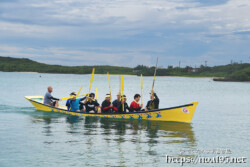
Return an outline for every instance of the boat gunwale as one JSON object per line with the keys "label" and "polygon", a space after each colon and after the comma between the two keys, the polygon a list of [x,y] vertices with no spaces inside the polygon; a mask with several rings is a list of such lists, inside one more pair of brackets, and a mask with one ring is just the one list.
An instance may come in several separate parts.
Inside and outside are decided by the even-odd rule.
{"label": "boat gunwale", "polygon": [[45,104],[38,102],[28,98],[25,98],[33,102],[43,105],[48,106],[48,107],[56,109],[65,111],[70,112],[84,114],[100,115],[117,115],[132,114],[138,114],[138,113],[140,114],[145,113],[156,112],[164,110],[169,110],[179,108],[191,106],[195,105],[194,104],[194,102],[191,102],[193,103],[178,106],[166,108],[151,110],[146,111],[130,112],[126,113],[128,112],[124,113],[92,113],[80,112],[72,111],[64,109],[59,108]]}

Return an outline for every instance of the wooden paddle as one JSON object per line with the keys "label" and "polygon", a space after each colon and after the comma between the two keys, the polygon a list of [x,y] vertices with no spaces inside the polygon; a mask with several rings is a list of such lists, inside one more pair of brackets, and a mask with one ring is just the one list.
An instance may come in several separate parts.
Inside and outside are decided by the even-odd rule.
{"label": "wooden paddle", "polygon": [[[60,99],[61,101],[64,100],[70,99],[74,97],[75,96],[67,96],[69,97],[65,97]],[[79,97],[87,95],[88,94],[83,94],[81,95],[76,96]]]}
{"label": "wooden paddle", "polygon": [[93,68],[91,77],[89,90],[88,95],[89,96],[91,89],[92,84],[94,76],[95,68]]}
{"label": "wooden paddle", "polygon": [[98,89],[96,87],[96,99],[98,103],[98,97],[99,99],[98,94]]}
{"label": "wooden paddle", "polygon": [[121,95],[121,77],[120,75],[119,84],[119,92]]}
{"label": "wooden paddle", "polygon": [[76,96],[77,97],[78,97],[82,89],[82,85],[78,92]]}
{"label": "wooden paddle", "polygon": [[141,73],[141,104],[143,104],[143,98],[142,100],[143,96],[143,78]]}
{"label": "wooden paddle", "polygon": [[152,86],[151,97],[153,95],[154,87],[156,75],[157,66],[158,62],[158,56],[157,59],[155,69],[153,82]]}
{"label": "wooden paddle", "polygon": [[112,101],[111,90],[110,80],[109,73],[107,73],[108,77],[109,86],[110,98],[111,105],[112,105]]}
{"label": "wooden paddle", "polygon": [[[121,100],[125,99],[123,98],[124,92],[124,79],[122,74],[121,76],[121,86],[122,96]],[[124,103],[122,104],[123,110],[124,112]]]}
{"label": "wooden paddle", "polygon": [[[86,95],[87,94],[81,95],[79,95],[82,89],[82,86],[81,86],[76,96],[77,97]],[[72,98],[74,96],[70,96],[62,98],[59,100],[66,100]]]}

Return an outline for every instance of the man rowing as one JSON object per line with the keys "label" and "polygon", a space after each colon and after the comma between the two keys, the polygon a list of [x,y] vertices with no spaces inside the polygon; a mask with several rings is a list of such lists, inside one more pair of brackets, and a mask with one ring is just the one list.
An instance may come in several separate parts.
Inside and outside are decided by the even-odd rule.
{"label": "man rowing", "polygon": [[[72,99],[68,99],[66,102],[67,109],[70,110],[70,100]],[[69,95],[72,96],[76,96],[76,94],[77,93],[73,92]]]}
{"label": "man rowing", "polygon": [[117,113],[125,113],[131,111],[127,103],[126,102],[127,99],[125,95],[123,95],[121,101],[118,105],[117,109]]}
{"label": "man rowing", "polygon": [[47,91],[44,97],[44,104],[52,106],[57,107],[59,106],[58,102],[60,99],[54,97],[50,94],[53,92],[53,89],[50,85],[48,88],[48,93]]}
{"label": "man rowing", "polygon": [[98,113],[98,109],[100,108],[100,105],[95,98],[95,94],[94,93],[90,93],[89,97],[85,99],[84,103],[85,107],[84,111],[87,113]]}
{"label": "man rowing", "polygon": [[145,107],[145,111],[157,109],[159,108],[159,99],[157,95],[156,96],[156,92],[155,94],[153,90],[152,91],[150,94],[150,98],[152,99],[147,102],[147,106]]}
{"label": "man rowing", "polygon": [[122,93],[118,92],[117,97],[117,99],[113,101],[113,106],[117,108],[119,107],[117,106],[121,104],[121,94]]}
{"label": "man rowing", "polygon": [[106,94],[105,100],[102,102],[102,106],[101,109],[102,113],[112,113],[113,111],[117,111],[117,108],[112,105],[114,104],[111,104],[111,98],[110,94]]}
{"label": "man rowing", "polygon": [[131,102],[130,106],[130,110],[134,112],[140,111],[142,109],[143,105],[144,104],[139,104],[139,101],[141,97],[139,94],[135,94],[134,99],[135,100]]}
{"label": "man rowing", "polygon": [[80,112],[80,110],[79,103],[87,98],[86,97],[86,96],[82,98],[77,98],[76,95],[73,95],[73,96],[70,101],[70,111],[79,112]]}

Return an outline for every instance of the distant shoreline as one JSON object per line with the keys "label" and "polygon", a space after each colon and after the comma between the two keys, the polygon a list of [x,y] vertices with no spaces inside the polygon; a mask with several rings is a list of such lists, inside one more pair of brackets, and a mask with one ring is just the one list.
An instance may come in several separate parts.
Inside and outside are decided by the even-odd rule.
{"label": "distant shoreline", "polygon": [[[150,77],[154,76],[155,67],[150,67],[142,65],[138,65],[134,68],[130,67],[124,67],[105,65],[74,66],[52,65],[37,62],[26,58],[25,58],[0,57],[0,71],[5,72],[35,73],[46,74],[63,74],[88,75],[92,73],[92,69],[95,68],[95,74],[101,75],[105,75],[108,73],[111,75],[117,75],[138,76],[143,75],[144,77],[148,76]],[[161,76],[164,77],[175,77],[198,78],[215,78],[214,81],[221,81],[234,82],[236,81],[241,82],[250,81],[250,63],[239,64],[235,63],[231,64],[211,67],[202,65],[194,68],[190,66],[182,67],[177,67],[169,66],[166,68],[157,68],[157,77]],[[225,79],[215,79],[219,77]]]}
{"label": "distant shoreline", "polygon": [[213,81],[218,82],[250,82],[250,81],[241,81],[235,80],[228,78],[213,78]]}
{"label": "distant shoreline", "polygon": [[[48,73],[34,72],[27,72],[23,71],[25,72],[19,71],[0,71],[0,72],[7,73],[28,73],[43,74],[64,74],[73,75],[71,74],[76,75],[91,75],[89,74],[84,74],[70,73]],[[136,76],[138,75],[126,74],[108,74],[111,75],[117,75],[132,76]],[[95,73],[95,75],[108,75],[106,74],[101,74]],[[147,77],[153,77],[151,76],[144,76]],[[156,76],[159,77],[161,76]]]}
{"label": "distant shoreline", "polygon": [[7,72],[20,73],[40,73],[38,72],[27,72],[23,71],[25,72],[19,71],[0,71],[1,72]]}
{"label": "distant shoreline", "polygon": [[[1,72],[6,73],[10,72],[11,73],[29,73],[33,74],[31,73],[38,74],[57,74],[61,75],[60,74],[79,75],[91,75],[89,74],[83,74],[67,73],[48,73],[32,72],[28,72],[12,71],[7,71],[9,72],[4,71],[0,71]],[[158,77],[172,77],[187,78],[208,78],[213,79],[213,77],[201,76],[155,76]],[[118,75],[129,76],[139,76],[135,74],[134,75],[130,74],[108,74],[111,75],[115,75],[120,76]],[[106,74],[100,74],[96,73],[95,75],[108,75]],[[154,77],[152,76],[142,76],[145,77]]]}

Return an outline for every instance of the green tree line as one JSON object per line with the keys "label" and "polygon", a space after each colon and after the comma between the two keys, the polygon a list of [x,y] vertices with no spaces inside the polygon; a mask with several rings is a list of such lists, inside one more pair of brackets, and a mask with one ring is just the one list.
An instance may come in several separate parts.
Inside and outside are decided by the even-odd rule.
{"label": "green tree line", "polygon": [[[25,58],[0,57],[0,71],[9,72],[28,72],[51,73],[85,74],[89,74],[92,72],[92,68],[95,67],[95,74],[105,74],[108,72],[111,74],[117,74],[138,75],[142,74],[145,76],[153,76],[154,74],[155,67],[150,67],[142,65],[139,65],[134,68],[127,67],[109,66],[104,66],[106,65],[100,66],[72,66],[50,65],[41,63]],[[198,77],[222,77],[227,80],[236,81],[250,81],[250,64],[247,63],[241,64],[234,63],[234,64],[223,65],[219,66],[209,67],[201,65],[195,72],[192,72],[192,67],[187,66],[183,68],[169,66],[166,68],[157,68],[157,76],[175,76]]]}

